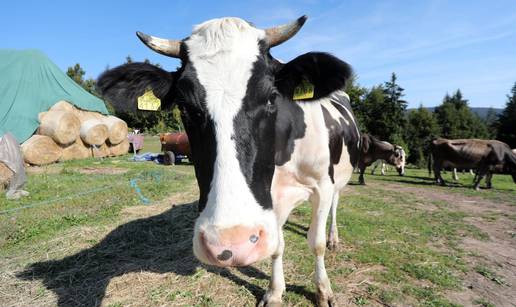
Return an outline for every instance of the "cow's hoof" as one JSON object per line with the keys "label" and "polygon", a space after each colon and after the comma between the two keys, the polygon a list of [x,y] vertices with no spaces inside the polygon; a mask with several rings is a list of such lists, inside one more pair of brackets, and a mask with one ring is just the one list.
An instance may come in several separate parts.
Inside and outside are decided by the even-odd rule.
{"label": "cow's hoof", "polygon": [[260,307],[281,307],[282,305],[281,297],[279,298],[273,294],[269,289],[257,306]]}
{"label": "cow's hoof", "polygon": [[317,297],[317,306],[322,307],[335,307],[337,306],[335,298],[332,292],[330,291],[331,292],[327,293],[318,292]]}
{"label": "cow's hoof", "polygon": [[328,250],[333,251],[337,251],[339,247],[339,241],[337,240],[328,240],[327,245]]}

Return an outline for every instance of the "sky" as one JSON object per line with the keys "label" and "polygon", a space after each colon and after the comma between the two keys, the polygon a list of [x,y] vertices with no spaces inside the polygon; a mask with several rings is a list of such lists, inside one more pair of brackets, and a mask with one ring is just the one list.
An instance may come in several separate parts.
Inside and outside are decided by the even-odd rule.
{"label": "sky", "polygon": [[11,1],[1,0],[0,9],[1,48],[25,49],[34,48],[43,50],[62,70],[79,62],[86,72],[86,77],[95,78],[108,67],[114,67],[124,62],[128,54],[137,62],[147,58],[169,70],[175,70],[180,64],[177,60],[154,53],[140,42],[135,35],[136,31],[166,38],[182,39],[189,35],[194,25],[213,18],[235,16],[253,22],[257,27],[264,28],[286,23],[306,14],[309,20],[295,37],[272,50],[272,55],[284,61],[288,61],[308,51],[322,51],[331,53],[351,64],[360,84],[367,87],[383,83],[395,72],[400,86],[404,88],[409,107],[440,105],[445,93],[452,93],[459,88],[472,107],[504,107],[511,88],[516,81],[516,0],[500,1],[458,1],[327,1],[309,0],[293,1],[269,0],[255,1],[155,1],[151,0],[143,1],[31,1],[23,0]]}

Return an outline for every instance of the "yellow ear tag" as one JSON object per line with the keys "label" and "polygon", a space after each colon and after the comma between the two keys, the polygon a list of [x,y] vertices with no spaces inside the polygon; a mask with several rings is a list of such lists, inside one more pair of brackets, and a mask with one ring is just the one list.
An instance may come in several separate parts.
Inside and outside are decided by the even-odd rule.
{"label": "yellow ear tag", "polygon": [[305,79],[303,79],[299,85],[294,89],[293,100],[298,100],[309,99],[314,97],[314,85],[309,82]]}
{"label": "yellow ear tag", "polygon": [[141,110],[152,111],[156,111],[160,108],[161,104],[161,103],[160,99],[155,96],[152,90],[149,89],[142,95],[137,98],[138,105],[138,109]]}

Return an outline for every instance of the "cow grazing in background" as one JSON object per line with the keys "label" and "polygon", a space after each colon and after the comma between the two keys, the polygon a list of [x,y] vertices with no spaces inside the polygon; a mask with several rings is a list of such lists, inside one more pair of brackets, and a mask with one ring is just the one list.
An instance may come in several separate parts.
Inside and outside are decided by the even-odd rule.
{"label": "cow grazing in background", "polygon": [[315,275],[318,303],[323,306],[334,303],[334,297],[325,268],[324,257],[326,246],[325,226],[330,210],[333,216],[328,239],[331,246],[337,243],[336,211],[340,190],[347,184],[358,161],[360,137],[347,94],[342,91],[351,74],[350,66],[329,54],[321,53],[306,53],[284,64],[272,57],[269,50],[295,35],[307,19],[304,15],[293,23],[264,30],[238,18],[224,18],[211,20],[196,26],[190,36],[180,41],[157,38],[137,32],[138,37],[149,47],[158,53],[181,59],[181,66],[176,72],[168,72],[150,64],[140,63],[126,64],[108,71],[99,78],[98,89],[118,109],[136,111],[136,98],[151,90],[166,109],[175,104],[180,108],[183,122],[191,144],[191,151],[200,192],[198,205],[200,214],[195,224],[193,243],[194,254],[201,262],[218,266],[244,266],[272,256],[271,285],[259,305],[275,305],[280,303],[285,286],[282,261],[284,246],[282,227],[292,210],[303,201],[310,200],[313,214],[308,234],[308,243],[316,258]]}
{"label": "cow grazing in background", "polygon": [[401,146],[391,144],[385,141],[381,141],[374,137],[367,134],[362,134],[361,141],[361,152],[358,164],[358,168],[360,173],[359,178],[359,184],[365,184],[364,177],[365,169],[377,160],[383,160],[387,163],[395,166],[400,176],[404,176],[405,160],[405,152]]}
{"label": "cow grazing in background", "polygon": [[514,181],[516,184],[516,155],[511,150],[508,145],[502,142],[494,140],[466,139],[449,140],[447,139],[436,139],[431,142],[430,147],[430,155],[428,163],[428,169],[430,174],[432,170],[432,159],[433,161],[433,168],[436,182],[445,185],[445,182],[441,175],[441,170],[447,167],[454,168],[477,169],[473,187],[478,191],[480,182],[487,174],[486,183],[488,188],[491,188],[491,182],[492,172],[501,171],[512,175]]}

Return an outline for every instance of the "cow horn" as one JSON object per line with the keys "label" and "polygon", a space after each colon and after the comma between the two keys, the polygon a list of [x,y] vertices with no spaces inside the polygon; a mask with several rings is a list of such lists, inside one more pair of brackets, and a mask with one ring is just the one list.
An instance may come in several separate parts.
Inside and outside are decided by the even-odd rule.
{"label": "cow horn", "polygon": [[164,39],[148,35],[138,31],[136,34],[141,41],[151,49],[161,54],[172,57],[176,58],[180,58],[181,48],[181,41],[177,40],[172,40]]}
{"label": "cow horn", "polygon": [[267,29],[265,30],[267,43],[268,43],[269,47],[273,47],[277,46],[281,44],[292,37],[297,33],[307,20],[307,16],[303,15],[295,21],[288,24],[286,24]]}

